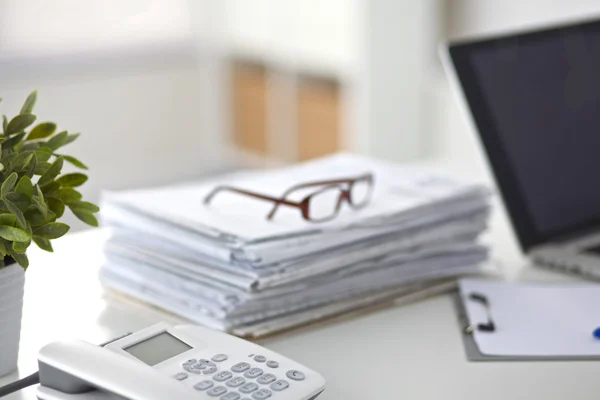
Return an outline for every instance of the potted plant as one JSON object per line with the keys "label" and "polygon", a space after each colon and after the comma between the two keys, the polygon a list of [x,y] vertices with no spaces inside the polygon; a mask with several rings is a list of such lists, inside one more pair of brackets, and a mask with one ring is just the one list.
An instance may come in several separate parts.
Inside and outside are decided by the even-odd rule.
{"label": "potted plant", "polygon": [[86,182],[88,176],[79,172],[61,174],[65,161],[82,170],[88,169],[82,162],[61,152],[62,147],[76,140],[80,134],[70,134],[66,131],[56,133],[57,125],[52,122],[44,122],[34,125],[36,117],[32,112],[37,99],[37,91],[28,96],[19,114],[10,119],[3,115],[0,141],[0,377],[16,369],[18,355],[24,286],[24,272],[29,266],[27,250],[33,241],[41,249],[53,252],[51,241],[66,234],[70,227],[66,224],[58,222],[67,207],[77,217],[88,225],[97,226],[98,222],[94,214],[100,210],[96,205],[82,200],[82,195],[75,189]]}

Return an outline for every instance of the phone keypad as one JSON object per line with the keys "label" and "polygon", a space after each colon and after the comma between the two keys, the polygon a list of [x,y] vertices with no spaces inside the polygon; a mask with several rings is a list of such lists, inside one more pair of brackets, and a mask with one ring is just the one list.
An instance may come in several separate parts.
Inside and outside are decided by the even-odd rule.
{"label": "phone keypad", "polygon": [[[236,363],[219,371],[218,364],[222,364],[230,358],[225,354],[215,354],[210,358],[190,359],[182,363],[182,367],[185,372],[180,372],[174,375],[174,379],[183,381],[189,377],[188,373],[195,374],[213,375],[207,379],[201,380],[193,385],[194,389],[204,392],[209,396],[223,400],[264,400],[268,399],[278,392],[282,392],[290,387],[290,381],[277,376],[273,373],[266,373],[260,368],[244,361]],[[253,361],[274,369],[279,368],[279,363],[274,360],[267,360],[265,356],[252,354],[248,357]],[[301,381],[307,379],[302,371],[294,370],[288,370],[285,377],[294,381]]]}

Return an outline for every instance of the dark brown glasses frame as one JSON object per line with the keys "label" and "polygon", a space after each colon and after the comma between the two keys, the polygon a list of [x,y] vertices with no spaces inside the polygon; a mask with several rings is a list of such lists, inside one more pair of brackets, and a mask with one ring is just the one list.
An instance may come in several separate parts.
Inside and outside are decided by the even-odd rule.
{"label": "dark brown glasses frame", "polygon": [[[372,173],[368,173],[356,177],[339,179],[309,182],[292,186],[287,190],[279,198],[225,185],[215,187],[204,199],[204,204],[208,205],[217,194],[224,191],[227,191],[263,200],[274,203],[273,207],[267,216],[268,221],[272,219],[281,205],[293,207],[300,209],[304,219],[313,222],[320,222],[332,219],[338,214],[342,204],[346,202],[354,209],[360,209],[368,204],[372,193],[374,178]],[[315,219],[310,217],[310,200],[315,196],[323,192],[336,187],[340,192],[334,212],[330,217],[322,219]],[[359,202],[352,199],[352,187],[358,182],[367,182],[369,185],[369,193],[365,201]],[[298,202],[286,199],[289,195],[298,190],[304,189],[318,186],[322,186],[322,189],[308,195],[302,200]]]}

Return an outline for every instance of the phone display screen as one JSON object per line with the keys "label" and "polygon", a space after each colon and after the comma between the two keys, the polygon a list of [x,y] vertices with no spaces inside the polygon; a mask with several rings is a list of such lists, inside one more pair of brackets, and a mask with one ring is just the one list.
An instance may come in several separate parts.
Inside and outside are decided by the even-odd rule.
{"label": "phone display screen", "polygon": [[192,349],[193,348],[167,332],[161,333],[136,344],[123,349],[125,351],[148,365],[153,366]]}

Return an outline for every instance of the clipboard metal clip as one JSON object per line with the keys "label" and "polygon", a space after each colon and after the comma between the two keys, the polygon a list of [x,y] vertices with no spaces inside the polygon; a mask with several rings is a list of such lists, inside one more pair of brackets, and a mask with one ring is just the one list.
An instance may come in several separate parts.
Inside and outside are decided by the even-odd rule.
{"label": "clipboard metal clip", "polygon": [[496,327],[491,315],[490,305],[488,300],[486,296],[479,293],[470,293],[468,297],[469,300],[474,301],[481,304],[484,308],[486,312],[487,318],[487,322],[483,323],[472,323],[464,327],[464,332],[467,334],[473,334],[474,331],[477,330],[481,332],[495,332]]}

